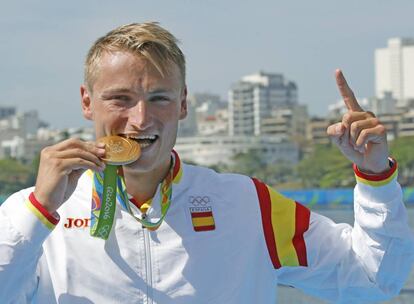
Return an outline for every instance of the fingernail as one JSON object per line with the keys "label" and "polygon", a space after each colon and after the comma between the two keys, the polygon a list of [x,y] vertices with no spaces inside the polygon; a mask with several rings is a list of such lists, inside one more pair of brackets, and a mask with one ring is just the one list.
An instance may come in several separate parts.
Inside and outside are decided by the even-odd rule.
{"label": "fingernail", "polygon": [[99,148],[104,148],[105,147],[105,143],[99,142],[95,144],[97,145],[96,146]]}

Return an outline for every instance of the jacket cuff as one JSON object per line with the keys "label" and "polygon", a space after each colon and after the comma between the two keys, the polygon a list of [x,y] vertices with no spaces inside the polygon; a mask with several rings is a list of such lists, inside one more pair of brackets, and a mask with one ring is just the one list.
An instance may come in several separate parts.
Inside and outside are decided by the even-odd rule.
{"label": "jacket cuff", "polygon": [[48,212],[44,206],[37,200],[34,194],[34,192],[32,192],[29,196],[28,201],[26,201],[26,207],[45,225],[48,229],[53,230],[58,223],[60,219],[59,215],[56,211],[52,214]]}
{"label": "jacket cuff", "polygon": [[12,225],[23,237],[25,239],[31,242],[41,244],[49,235],[59,221],[59,217],[58,213],[51,215],[37,200],[32,192],[27,199],[21,203],[17,202],[10,207],[8,211]]}
{"label": "jacket cuff", "polygon": [[374,187],[378,187],[383,186],[388,184],[397,177],[398,173],[398,167],[397,163],[393,158],[389,158],[390,165],[390,169],[387,171],[383,173],[379,174],[367,174],[360,171],[358,167],[354,164],[353,167],[357,182],[360,183],[370,186]]}

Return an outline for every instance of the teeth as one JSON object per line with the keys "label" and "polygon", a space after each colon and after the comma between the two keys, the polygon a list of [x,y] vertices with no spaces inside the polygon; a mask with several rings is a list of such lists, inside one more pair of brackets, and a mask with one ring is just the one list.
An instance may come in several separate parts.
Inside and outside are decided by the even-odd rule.
{"label": "teeth", "polygon": [[144,148],[150,145],[150,143],[141,143],[139,144],[141,148]]}
{"label": "teeth", "polygon": [[127,139],[128,138],[139,140],[155,140],[156,138],[156,136],[154,135],[145,135],[141,136],[135,135],[127,135]]}

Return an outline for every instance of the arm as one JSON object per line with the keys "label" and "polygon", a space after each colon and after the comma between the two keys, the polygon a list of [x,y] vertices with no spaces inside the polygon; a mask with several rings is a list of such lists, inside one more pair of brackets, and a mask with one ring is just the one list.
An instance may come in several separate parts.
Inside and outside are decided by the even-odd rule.
{"label": "arm", "polygon": [[38,275],[37,268],[38,262],[42,254],[42,245],[44,241],[49,235],[60,219],[51,215],[38,203],[30,192],[25,190],[14,194],[7,199],[2,205],[0,209],[0,242],[0,298],[7,303],[12,302],[29,302],[37,287]]}
{"label": "arm", "polygon": [[328,127],[327,132],[346,158],[353,162],[357,181],[354,194],[355,227],[343,224],[335,224],[330,220],[315,213],[311,214],[309,228],[304,234],[308,260],[308,267],[286,267],[279,270],[279,279],[280,283],[296,286],[308,293],[341,303],[364,303],[386,299],[398,294],[411,269],[414,258],[414,238],[407,222],[407,215],[402,199],[402,192],[396,180],[397,176],[396,163],[390,162],[385,128],[372,112],[366,112],[361,108],[341,71],[337,70],[335,75],[338,88],[348,110],[340,122]]}
{"label": "arm", "polygon": [[6,302],[29,302],[36,291],[38,278],[37,267],[42,254],[42,245],[59,221],[59,216],[56,211],[72,194],[82,173],[87,169],[102,171],[104,166],[99,157],[104,155],[105,150],[92,143],[86,143],[79,140],[70,139],[42,150],[38,175],[34,191],[23,191],[13,194],[0,206],[0,299]]}
{"label": "arm", "polygon": [[[310,218],[309,229],[304,233],[307,255],[308,267],[283,267],[278,270],[278,283],[294,286],[302,290],[306,293],[338,303],[366,303],[388,299],[398,294],[404,283],[410,271],[414,258],[414,239],[407,222],[407,216],[405,208],[402,202],[402,194],[394,173],[389,181],[385,174],[382,180],[375,181],[369,180],[367,176],[358,177],[354,195],[355,222],[353,227],[346,224],[337,224],[327,218],[312,212]],[[385,180],[385,184],[380,183]]]}

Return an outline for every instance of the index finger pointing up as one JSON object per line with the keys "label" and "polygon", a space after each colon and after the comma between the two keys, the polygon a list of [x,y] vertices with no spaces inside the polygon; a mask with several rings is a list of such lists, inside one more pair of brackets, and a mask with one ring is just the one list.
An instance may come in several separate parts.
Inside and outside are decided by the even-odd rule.
{"label": "index finger pointing up", "polygon": [[363,110],[356,99],[353,92],[348,85],[344,76],[341,70],[337,69],[335,72],[335,76],[337,85],[341,95],[349,111],[363,111]]}

